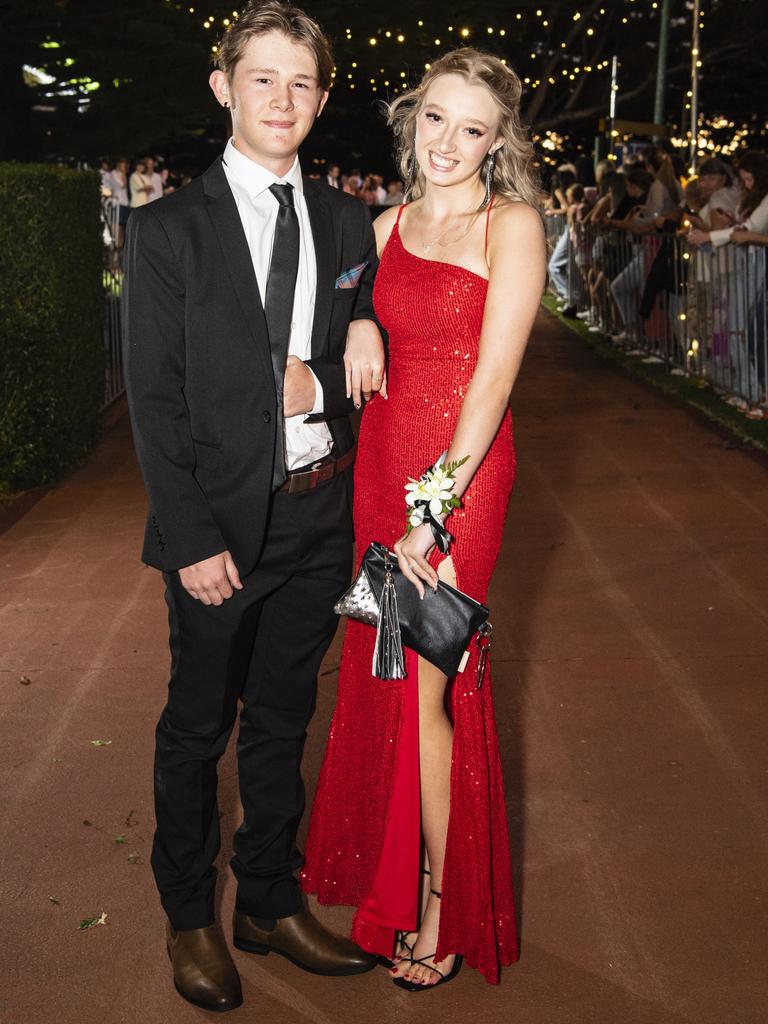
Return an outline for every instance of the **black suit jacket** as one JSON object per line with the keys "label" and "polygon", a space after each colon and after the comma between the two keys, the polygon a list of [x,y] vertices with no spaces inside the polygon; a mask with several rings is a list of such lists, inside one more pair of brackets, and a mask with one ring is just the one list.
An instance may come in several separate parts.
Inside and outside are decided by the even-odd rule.
{"label": "black suit jacket", "polygon": [[[148,564],[169,572],[229,549],[241,574],[251,572],[262,547],[270,499],[276,423],[276,396],[266,321],[250,254],[236,205],[219,158],[199,179],[167,197],[133,211],[128,226],[125,253],[124,312],[124,362],[136,450],[150,502],[142,559]],[[373,319],[372,288],[377,262],[375,242],[368,211],[359,200],[313,179],[305,179],[305,192],[317,259],[317,282],[310,364],[324,391],[324,415],[334,438],[334,453],[341,456],[353,443],[342,360],[351,319]],[[367,260],[369,264],[356,289],[335,289],[335,279],[344,271]]]}

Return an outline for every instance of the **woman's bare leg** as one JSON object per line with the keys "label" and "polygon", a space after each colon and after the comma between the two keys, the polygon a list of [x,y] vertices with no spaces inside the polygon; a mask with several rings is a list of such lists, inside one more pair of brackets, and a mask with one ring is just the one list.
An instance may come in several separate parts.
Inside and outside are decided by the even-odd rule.
{"label": "woman's bare leg", "polygon": [[[446,712],[444,702],[447,677],[429,662],[419,658],[419,734],[422,830],[430,875],[426,877],[426,903],[413,955],[416,959],[430,955],[436,951],[440,909],[440,902],[429,890],[441,891],[443,866],[450,808],[450,779],[453,737],[453,729]],[[411,965],[408,960],[402,960],[394,969],[396,976],[406,976],[411,980],[426,984],[435,984],[440,977],[424,965]],[[443,559],[438,570],[439,577],[452,585],[456,584],[455,570],[451,559]],[[454,962],[454,956],[449,956],[438,965],[443,973],[449,972]]]}

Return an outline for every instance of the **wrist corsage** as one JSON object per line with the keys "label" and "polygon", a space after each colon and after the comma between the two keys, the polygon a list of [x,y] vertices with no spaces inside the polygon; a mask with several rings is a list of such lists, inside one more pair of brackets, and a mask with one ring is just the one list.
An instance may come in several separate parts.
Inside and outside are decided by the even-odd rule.
{"label": "wrist corsage", "polygon": [[406,533],[428,521],[436,543],[442,554],[447,554],[453,537],[444,527],[444,518],[455,509],[461,507],[461,499],[452,493],[455,483],[455,471],[468,460],[469,456],[453,462],[446,464],[445,457],[447,453],[443,453],[436,463],[425,471],[417,481],[412,479],[405,485],[407,512]]}

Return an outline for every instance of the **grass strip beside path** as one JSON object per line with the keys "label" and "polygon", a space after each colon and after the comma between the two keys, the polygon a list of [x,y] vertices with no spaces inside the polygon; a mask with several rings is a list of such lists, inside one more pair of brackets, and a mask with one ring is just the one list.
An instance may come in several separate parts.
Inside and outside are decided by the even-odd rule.
{"label": "grass strip beside path", "polygon": [[542,300],[542,306],[582,339],[601,358],[649,384],[667,396],[686,403],[723,427],[742,441],[768,452],[768,420],[751,420],[735,408],[727,404],[712,388],[709,383],[699,378],[671,375],[663,363],[645,364],[642,356],[631,356],[615,346],[602,334],[589,332],[587,324],[580,320],[559,316],[555,297],[547,293]]}

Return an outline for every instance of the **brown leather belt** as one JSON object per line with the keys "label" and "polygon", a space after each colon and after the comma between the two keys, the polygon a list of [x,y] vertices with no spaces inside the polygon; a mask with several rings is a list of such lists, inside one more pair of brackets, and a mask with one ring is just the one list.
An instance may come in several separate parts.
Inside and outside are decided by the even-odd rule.
{"label": "brown leather belt", "polygon": [[327,482],[350,467],[354,462],[356,454],[356,444],[338,459],[323,462],[319,464],[315,464],[307,470],[303,468],[289,473],[287,480],[278,490],[291,493],[296,493],[315,488],[320,485]]}

